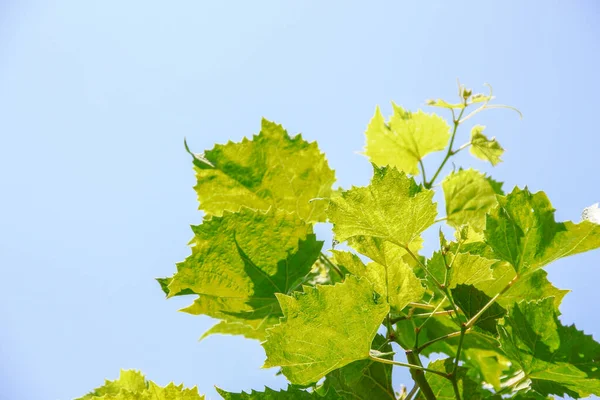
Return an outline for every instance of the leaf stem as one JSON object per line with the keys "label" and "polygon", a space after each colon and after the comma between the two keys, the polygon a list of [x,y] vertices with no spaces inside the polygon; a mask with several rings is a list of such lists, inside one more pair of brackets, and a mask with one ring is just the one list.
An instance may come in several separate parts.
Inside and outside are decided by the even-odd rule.
{"label": "leaf stem", "polygon": [[410,315],[402,316],[397,317],[390,320],[391,323],[394,324],[400,321],[409,319],[414,318],[425,318],[433,316],[445,315],[449,315],[455,312],[454,310],[446,310],[444,311],[440,311],[429,313],[414,314]]}
{"label": "leaf stem", "polygon": [[468,328],[463,324],[461,328],[459,342],[456,353],[455,358],[454,366],[452,374],[454,378],[455,379],[457,371],[458,371],[459,362],[463,344],[465,335]]}
{"label": "leaf stem", "polygon": [[[447,378],[447,374],[442,372],[430,369],[417,365],[381,358],[370,354],[369,357],[371,360],[382,363],[387,364],[406,367],[412,369],[424,372],[428,372],[436,374]],[[406,351],[411,351],[410,349]]]}
{"label": "leaf stem", "polygon": [[435,309],[436,307],[436,306],[429,304],[427,304],[419,303],[412,302],[407,305],[414,308],[429,309]]}
{"label": "leaf stem", "polygon": [[428,269],[423,263],[410,249],[408,245],[400,245],[401,247],[407,251],[407,252],[421,267],[433,280],[440,289],[442,286],[440,282],[437,279]]}
{"label": "leaf stem", "polygon": [[423,181],[424,186],[426,183],[427,182],[425,168],[422,159],[419,159],[419,163],[422,171]]}
{"label": "leaf stem", "polygon": [[328,258],[329,257],[322,252],[320,254],[321,261],[328,265],[331,269],[332,269],[343,279],[344,279],[344,275],[337,265],[336,265]]}
{"label": "leaf stem", "polygon": [[463,123],[472,117],[476,114],[486,109],[503,108],[512,110],[518,113],[520,117],[521,120],[523,117],[522,113],[516,108],[511,106],[498,104],[488,105],[487,102],[480,107],[476,109],[466,116],[466,117],[459,121],[459,123]]}
{"label": "leaf stem", "polygon": [[427,342],[422,345],[416,349],[418,353],[419,353],[426,348],[431,345],[439,341],[445,340],[451,338],[461,335],[461,331],[457,331],[434,339]]}
{"label": "leaf stem", "polygon": [[453,114],[453,122],[454,124],[450,142],[446,155],[444,159],[432,178],[431,181],[423,183],[425,188],[430,189],[450,157],[455,154],[452,149],[455,139],[458,127],[460,123],[461,118],[466,108],[466,107],[460,111],[458,118],[454,118],[454,111]]}
{"label": "leaf stem", "polygon": [[511,288],[514,284],[521,277],[517,274],[501,291],[492,298],[490,300],[484,307],[467,322],[463,325],[467,328],[471,328],[486,310],[493,305],[494,302],[502,295]]}

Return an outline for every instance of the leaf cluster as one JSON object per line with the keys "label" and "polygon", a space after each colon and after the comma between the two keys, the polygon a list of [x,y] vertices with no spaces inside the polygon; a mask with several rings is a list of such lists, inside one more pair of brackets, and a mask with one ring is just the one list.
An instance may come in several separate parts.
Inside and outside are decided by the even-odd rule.
{"label": "leaf cluster", "polygon": [[[551,285],[543,268],[558,259],[600,247],[600,225],[592,218],[578,223],[556,221],[551,203],[543,192],[531,193],[526,187],[504,192],[503,184],[472,168],[452,170],[437,186],[437,179],[450,158],[468,148],[474,157],[496,166],[505,151],[495,138],[487,138],[482,125],[474,125],[465,143],[457,147],[459,128],[482,110],[511,107],[491,103],[493,95],[476,94],[460,85],[458,103],[432,99],[427,104],[450,112],[452,121],[421,110],[411,112],[396,104],[387,120],[378,107],[367,127],[364,153],[374,167],[370,185],[333,190],[336,175],[315,143],[306,142],[301,135],[290,136],[282,126],[263,119],[259,134],[238,143],[231,142],[192,156],[197,182],[195,188],[204,218],[202,224],[192,227],[191,255],[178,264],[174,275],[157,280],[167,297],[188,296],[194,300],[182,311],[219,320],[202,338],[215,334],[241,335],[260,341],[267,355],[264,367],[278,367],[290,382],[288,389],[231,393],[218,388],[223,399],[501,399],[545,399],[552,395],[578,398],[600,394],[600,345],[590,336],[559,321],[559,305],[567,292]],[[162,388],[135,372],[124,371],[118,381],[110,381],[81,399],[201,399],[196,390],[172,384]],[[318,222],[331,222],[336,243],[345,243],[349,250],[323,249],[324,242],[317,239],[312,227]],[[439,232],[439,249],[429,257],[422,256],[423,232],[439,223],[447,226]],[[411,390],[392,383],[392,367],[408,367],[414,381]],[[425,166],[426,155],[442,151],[445,156],[428,181]],[[433,200],[435,190],[442,190],[445,204],[440,208]],[[434,354],[444,355],[423,365],[424,357]]]}

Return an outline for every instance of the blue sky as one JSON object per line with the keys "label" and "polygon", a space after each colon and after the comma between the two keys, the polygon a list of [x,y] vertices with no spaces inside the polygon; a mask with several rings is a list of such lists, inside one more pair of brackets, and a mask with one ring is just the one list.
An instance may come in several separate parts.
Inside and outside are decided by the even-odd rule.
{"label": "blue sky", "polygon": [[[197,342],[212,320],[176,312],[191,298],[165,300],[153,278],[172,274],[175,263],[189,255],[190,224],[199,223],[191,162],[182,145],[185,136],[195,152],[257,132],[263,116],[320,143],[343,187],[368,183],[371,167],[361,154],[364,130],[378,103],[387,114],[392,100],[412,110],[422,107],[426,98],[454,98],[457,78],[479,92],[486,81],[492,84],[499,102],[519,107],[525,119],[505,110],[491,110],[470,121],[488,126],[486,133],[496,137],[507,150],[504,163],[493,169],[465,155],[456,161],[490,172],[509,189],[517,185],[545,191],[555,206],[558,220],[580,220],[581,209],[600,200],[598,109],[600,88],[600,5],[594,1],[497,1],[243,2],[176,1],[50,1],[4,0],[0,4],[0,265],[3,287],[0,293],[0,399],[72,399],[118,375],[119,368],[138,368],[158,383],[183,382],[216,399],[213,384],[229,390],[285,386],[285,381],[272,370],[260,370],[265,355],[258,342],[219,335]],[[600,339],[600,320],[589,303],[598,299],[600,251],[561,260],[547,269],[555,286],[574,290],[563,301],[561,318]],[[408,383],[406,371],[399,371],[395,384]],[[432,170],[438,158],[430,157],[426,162]],[[326,226],[318,230],[327,239]]]}

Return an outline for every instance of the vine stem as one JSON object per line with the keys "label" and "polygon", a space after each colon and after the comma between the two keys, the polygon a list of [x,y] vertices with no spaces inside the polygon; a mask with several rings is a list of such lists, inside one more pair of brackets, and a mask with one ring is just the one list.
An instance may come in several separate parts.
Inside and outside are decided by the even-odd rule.
{"label": "vine stem", "polygon": [[450,142],[447,153],[445,157],[432,178],[429,182],[424,181],[424,188],[430,189],[433,185],[436,179],[441,172],[450,157],[456,153],[452,149],[455,139],[458,127],[460,125],[462,116],[466,108],[466,102],[464,107],[461,111],[458,118],[454,118],[454,113],[453,109],[453,124],[454,124]]}
{"label": "vine stem", "polygon": [[425,168],[423,163],[421,158],[420,160],[419,158],[419,162],[422,172],[423,180],[423,184],[425,185],[427,181],[426,176]]}
{"label": "vine stem", "polygon": [[389,321],[393,324],[394,324],[400,321],[409,319],[414,318],[425,318],[433,316],[448,315],[449,315],[455,312],[454,310],[446,310],[444,311],[440,311],[429,313],[415,314],[393,318]]}
{"label": "vine stem", "polygon": [[418,365],[400,362],[398,361],[390,360],[371,355],[368,356],[371,360],[382,363],[387,364],[399,366],[406,367],[410,369],[436,374],[446,378],[448,378],[447,374],[442,372],[426,368]]}
{"label": "vine stem", "polygon": [[[420,393],[428,400],[436,400],[436,397],[430,385],[425,376],[424,371],[415,369],[410,369],[409,371],[414,381],[419,387]],[[413,364],[423,367],[422,366],[419,355],[408,349],[405,353],[408,361]]]}
{"label": "vine stem", "polygon": [[411,390],[410,391],[405,398],[405,400],[412,400],[417,392],[419,388],[419,386],[415,384]]}
{"label": "vine stem", "polygon": [[456,378],[455,378],[451,380],[453,387],[453,391],[454,389],[455,396],[457,400],[461,400],[461,397],[458,385]]}

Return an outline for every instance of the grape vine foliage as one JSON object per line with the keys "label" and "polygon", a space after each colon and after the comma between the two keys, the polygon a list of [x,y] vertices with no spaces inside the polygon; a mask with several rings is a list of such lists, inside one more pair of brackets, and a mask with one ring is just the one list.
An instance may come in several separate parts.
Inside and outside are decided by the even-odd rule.
{"label": "grape vine foliage", "polygon": [[[266,353],[265,367],[276,367],[289,380],[288,388],[278,391],[268,388],[236,394],[217,387],[223,399],[511,399],[532,400],[564,396],[579,398],[600,394],[600,344],[573,325],[564,326],[559,319],[559,305],[567,292],[551,285],[544,268],[557,259],[600,248],[600,218],[597,204],[586,209],[581,222],[556,222],[551,202],[544,192],[531,193],[526,187],[504,190],[501,183],[472,168],[456,168],[442,180],[440,173],[455,154],[468,150],[474,157],[496,166],[505,152],[498,140],[487,136],[483,125],[474,125],[467,136],[459,128],[481,111],[497,108],[517,109],[494,103],[492,93],[479,95],[459,84],[457,103],[431,99],[426,104],[450,116],[451,120],[420,110],[413,113],[394,103],[389,119],[377,108],[366,129],[364,154],[372,163],[373,175],[369,186],[333,190],[335,175],[315,142],[309,143],[300,135],[292,136],[279,124],[263,119],[259,134],[238,143],[219,144],[202,154],[192,154],[199,208],[205,213],[201,225],[192,226],[191,255],[177,265],[172,277],[157,279],[167,298],[186,295],[192,302],[182,311],[219,320],[203,337],[215,334],[239,335],[260,341]],[[109,381],[80,399],[204,400],[197,390],[172,383],[162,388],[134,370],[123,370],[117,380]],[[338,249],[327,250],[312,230],[315,223],[330,222]],[[439,229],[439,248],[429,259],[421,255],[424,230]],[[392,368],[407,368],[414,381],[405,386],[392,382]],[[426,173],[425,157],[432,152],[444,152],[441,164]],[[440,217],[433,198],[435,189],[443,192],[445,216]]]}

